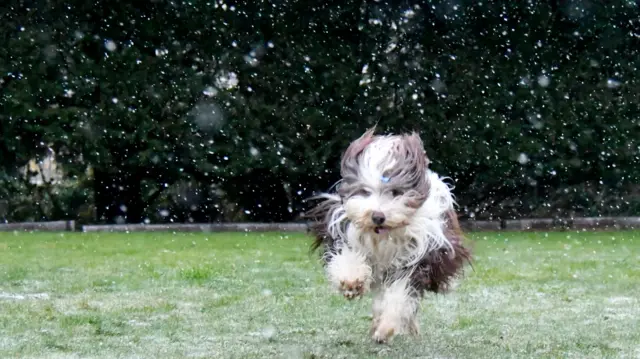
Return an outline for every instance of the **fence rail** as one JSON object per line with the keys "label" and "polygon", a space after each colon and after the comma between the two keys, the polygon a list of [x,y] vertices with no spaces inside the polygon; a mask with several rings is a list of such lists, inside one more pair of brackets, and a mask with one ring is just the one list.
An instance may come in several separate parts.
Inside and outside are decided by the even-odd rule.
{"label": "fence rail", "polygon": [[[308,227],[307,223],[206,223],[194,224],[182,223],[160,224],[79,225],[74,221],[54,221],[46,222],[0,223],[0,231],[47,232],[75,231],[88,232],[275,232],[306,232]],[[544,231],[589,230],[617,230],[640,229],[640,217],[583,217],[579,218],[543,218],[493,221],[477,220],[465,220],[459,221],[463,230],[471,232],[484,231]]]}
{"label": "fence rail", "polygon": [[30,222],[8,223],[0,223],[0,231],[47,231],[51,232],[68,231],[72,231],[76,230],[75,225],[75,221],[52,221],[48,222]]}
{"label": "fence rail", "polygon": [[138,224],[116,225],[86,225],[81,227],[83,232],[143,232],[147,231],[152,232],[172,231],[179,232],[268,232],[272,231],[289,232],[305,232],[307,229],[307,223],[221,223],[199,224]]}

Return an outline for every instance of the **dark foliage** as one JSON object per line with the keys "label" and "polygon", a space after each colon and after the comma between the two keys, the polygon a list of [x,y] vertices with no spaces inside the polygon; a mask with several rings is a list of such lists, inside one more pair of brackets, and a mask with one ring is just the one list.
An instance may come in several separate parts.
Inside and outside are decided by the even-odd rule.
{"label": "dark foliage", "polygon": [[[0,4],[0,31],[5,41],[0,52],[0,215],[9,220],[70,218],[103,222],[252,220],[259,221],[297,221],[309,195],[329,188],[338,178],[338,160],[349,142],[375,123],[384,131],[420,131],[435,170],[454,179],[462,217],[509,218],[525,216],[632,215],[640,212],[639,159],[640,154],[639,89],[640,10],[635,1],[389,1],[278,1],[274,2],[164,1],[137,3],[50,0],[37,2],[15,0]],[[61,180],[39,175],[36,182],[19,169],[32,159],[39,165],[52,153],[64,172]]]}

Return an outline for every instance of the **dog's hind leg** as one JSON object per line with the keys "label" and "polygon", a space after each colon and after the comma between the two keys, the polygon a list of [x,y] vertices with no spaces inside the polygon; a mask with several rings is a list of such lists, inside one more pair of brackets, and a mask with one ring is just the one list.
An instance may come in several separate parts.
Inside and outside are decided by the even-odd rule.
{"label": "dog's hind leg", "polygon": [[366,256],[352,249],[347,246],[343,246],[337,253],[332,255],[329,259],[326,268],[328,278],[333,287],[339,291],[348,299],[352,299],[360,296],[369,290],[371,282],[372,269],[367,262]]}
{"label": "dog's hind leg", "polygon": [[418,334],[419,329],[416,317],[418,310],[420,298],[414,291],[410,284],[409,278],[405,277],[392,282],[384,288],[379,297],[374,299],[374,317],[372,325],[372,336],[373,340],[379,343],[384,343],[389,341],[394,335],[409,334]]}

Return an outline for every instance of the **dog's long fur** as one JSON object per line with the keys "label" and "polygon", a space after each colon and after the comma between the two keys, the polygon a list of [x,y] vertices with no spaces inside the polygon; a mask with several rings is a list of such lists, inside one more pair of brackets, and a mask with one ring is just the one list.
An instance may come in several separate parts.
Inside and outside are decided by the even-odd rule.
{"label": "dog's long fur", "polygon": [[[435,173],[428,168],[429,163],[420,138],[415,132],[409,135],[374,135],[374,128],[367,131],[347,148],[341,159],[341,180],[334,186],[336,190],[316,196],[321,201],[305,215],[313,221],[309,229],[316,237],[311,249],[321,248],[327,276],[332,285],[349,299],[360,296],[369,291],[374,291],[372,335],[377,342],[386,342],[395,334],[418,333],[416,317],[420,300],[426,292],[442,293],[448,289],[452,280],[461,273],[465,263],[471,260],[470,250],[463,245],[463,235],[457,220],[451,188]],[[385,219],[383,224],[376,223],[375,216]]]}

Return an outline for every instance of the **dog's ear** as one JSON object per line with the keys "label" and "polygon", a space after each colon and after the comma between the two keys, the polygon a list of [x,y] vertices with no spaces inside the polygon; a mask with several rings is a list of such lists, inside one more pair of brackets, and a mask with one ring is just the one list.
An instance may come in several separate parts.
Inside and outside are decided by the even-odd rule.
{"label": "dog's ear", "polygon": [[407,148],[413,152],[417,154],[422,153],[424,157],[424,163],[422,164],[426,170],[430,164],[430,160],[428,157],[424,148],[424,144],[418,132],[414,131],[409,135],[404,137],[407,144]]}
{"label": "dog's ear", "polygon": [[373,141],[376,127],[374,126],[366,131],[362,136],[352,142],[345,151],[342,157],[341,162],[341,172],[342,178],[357,173],[357,158],[359,154],[363,152],[366,147]]}

